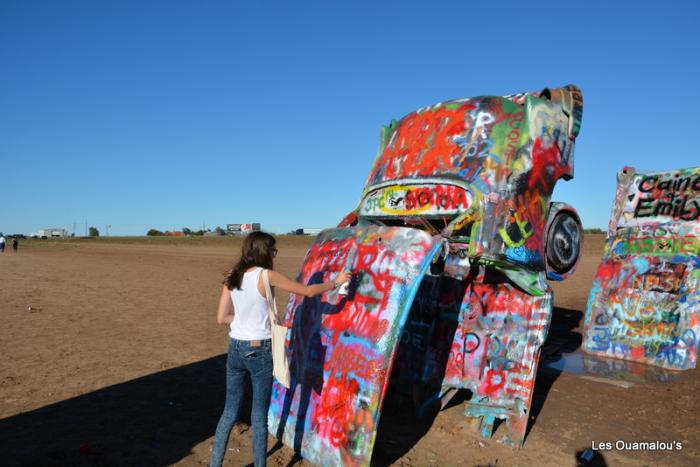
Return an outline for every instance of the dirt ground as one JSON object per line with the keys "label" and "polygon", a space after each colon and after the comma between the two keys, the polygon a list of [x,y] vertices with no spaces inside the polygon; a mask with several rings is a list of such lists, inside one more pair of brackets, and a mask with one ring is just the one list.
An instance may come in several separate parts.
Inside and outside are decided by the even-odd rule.
{"label": "dirt ground", "polygon": [[[208,461],[215,426],[223,406],[226,329],[214,322],[221,277],[241,248],[238,240],[222,238],[178,239],[112,239],[23,241],[17,254],[6,251],[0,258],[0,465],[205,465]],[[641,441],[677,441],[683,444],[681,451],[599,451],[597,465],[700,465],[700,437],[698,395],[700,384],[698,369],[684,372],[672,383],[637,383],[628,387],[567,372],[549,371],[542,365],[536,383],[530,430],[523,449],[517,450],[478,437],[464,416],[459,397],[445,410],[416,420],[409,409],[383,413],[373,462],[379,465],[576,465],[575,454],[591,447],[592,442]],[[542,355],[553,356],[575,351],[581,342],[581,324],[589,288],[602,251],[602,236],[587,236],[583,261],[573,279],[555,285],[555,308],[551,333]],[[294,277],[311,239],[280,237],[276,268]],[[244,423],[235,428],[226,461],[231,466],[251,462],[251,430]],[[279,447],[271,437],[269,465],[308,465],[286,447]]]}

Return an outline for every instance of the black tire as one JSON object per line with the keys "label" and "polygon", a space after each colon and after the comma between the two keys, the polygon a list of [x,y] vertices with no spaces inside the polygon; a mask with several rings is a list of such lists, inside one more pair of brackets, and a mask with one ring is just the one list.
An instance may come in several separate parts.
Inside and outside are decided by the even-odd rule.
{"label": "black tire", "polygon": [[579,259],[581,248],[583,234],[583,230],[580,222],[578,218],[569,212],[564,211],[557,214],[552,223],[547,233],[546,246],[546,259],[548,268],[553,271],[559,274],[565,274],[572,270],[576,265]]}

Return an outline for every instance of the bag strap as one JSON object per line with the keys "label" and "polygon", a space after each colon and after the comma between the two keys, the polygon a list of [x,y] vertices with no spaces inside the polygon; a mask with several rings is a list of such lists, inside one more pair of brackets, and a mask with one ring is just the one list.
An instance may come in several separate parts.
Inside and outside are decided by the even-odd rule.
{"label": "bag strap", "polygon": [[269,281],[269,270],[263,268],[262,276],[265,289],[266,297],[268,305],[268,310],[270,317],[271,323],[278,324],[276,305],[271,289]]}

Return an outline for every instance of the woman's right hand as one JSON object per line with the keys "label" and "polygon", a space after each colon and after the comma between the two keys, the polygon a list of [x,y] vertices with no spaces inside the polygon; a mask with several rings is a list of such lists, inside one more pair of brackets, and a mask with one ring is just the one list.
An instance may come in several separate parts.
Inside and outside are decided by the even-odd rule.
{"label": "woman's right hand", "polygon": [[352,275],[351,273],[345,271],[341,271],[336,277],[334,280],[334,286],[337,287],[347,282],[351,279]]}

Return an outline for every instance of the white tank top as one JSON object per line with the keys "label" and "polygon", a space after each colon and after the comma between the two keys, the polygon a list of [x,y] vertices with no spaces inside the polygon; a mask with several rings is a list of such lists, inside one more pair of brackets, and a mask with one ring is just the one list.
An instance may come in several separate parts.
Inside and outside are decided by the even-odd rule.
{"label": "white tank top", "polygon": [[230,325],[229,337],[240,340],[256,340],[269,339],[271,336],[267,301],[265,297],[261,295],[257,287],[263,268],[259,267],[251,271],[244,273],[241,284],[241,289],[231,289],[230,294],[234,308],[234,318]]}

